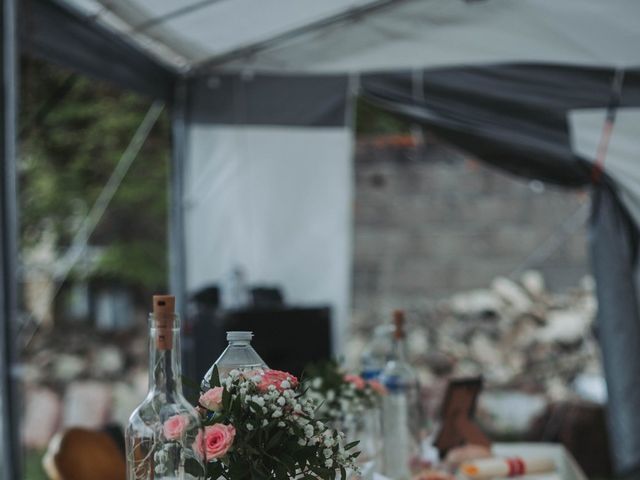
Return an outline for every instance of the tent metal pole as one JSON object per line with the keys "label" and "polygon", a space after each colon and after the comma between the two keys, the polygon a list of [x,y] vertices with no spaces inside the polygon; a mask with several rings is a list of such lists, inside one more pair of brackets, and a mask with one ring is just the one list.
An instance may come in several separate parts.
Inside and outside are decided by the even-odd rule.
{"label": "tent metal pole", "polygon": [[172,129],[172,151],[170,175],[169,257],[170,279],[170,290],[176,298],[177,311],[184,316],[186,304],[186,257],[184,241],[184,178],[187,149],[186,131],[187,119],[187,79],[180,79],[177,83],[171,115]]}
{"label": "tent metal pole", "polygon": [[16,34],[17,4],[16,0],[4,0],[0,13],[1,19],[2,46],[1,50],[2,70],[1,122],[2,164],[0,168],[0,266],[2,270],[0,282],[0,398],[2,415],[0,419],[1,441],[0,470],[4,479],[21,479],[21,457],[18,427],[20,418],[17,385],[13,374],[16,355],[17,299],[17,202],[16,167],[17,77],[17,38]]}

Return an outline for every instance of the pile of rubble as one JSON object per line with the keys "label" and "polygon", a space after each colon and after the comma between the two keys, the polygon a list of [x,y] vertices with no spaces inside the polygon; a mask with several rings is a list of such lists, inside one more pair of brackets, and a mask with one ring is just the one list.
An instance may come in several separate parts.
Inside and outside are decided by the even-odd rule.
{"label": "pile of rubble", "polygon": [[[447,378],[483,375],[485,387],[480,403],[480,412],[492,429],[505,433],[525,431],[532,419],[543,411],[550,402],[584,399],[600,403],[606,401],[599,351],[593,332],[596,309],[593,280],[587,277],[575,288],[562,294],[546,291],[543,277],[539,272],[528,271],[517,281],[502,277],[496,278],[488,289],[464,292],[425,308],[407,311],[410,333],[407,344],[410,360],[418,371],[432,409],[436,408]],[[371,335],[372,326],[361,325],[350,340],[348,348],[351,358],[357,357]]]}

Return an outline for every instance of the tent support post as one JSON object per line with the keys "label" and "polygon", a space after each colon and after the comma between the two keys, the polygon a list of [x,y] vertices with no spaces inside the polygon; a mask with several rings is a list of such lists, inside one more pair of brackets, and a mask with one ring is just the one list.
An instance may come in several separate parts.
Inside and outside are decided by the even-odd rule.
{"label": "tent support post", "polygon": [[183,211],[184,183],[184,173],[187,143],[186,138],[187,104],[187,80],[178,80],[176,87],[171,117],[172,125],[172,153],[170,175],[170,187],[169,259],[170,277],[170,290],[176,297],[177,311],[184,315],[186,304],[186,277],[185,266],[186,262],[184,240],[184,215]]}
{"label": "tent support post", "polygon": [[0,421],[1,445],[0,470],[3,479],[21,479],[21,455],[18,434],[19,416],[17,386],[13,376],[16,345],[17,299],[17,197],[16,174],[16,133],[17,111],[17,59],[16,14],[17,4],[16,0],[4,0],[0,13],[0,25],[2,37],[1,60],[2,65],[1,128],[2,165],[0,169],[0,266],[2,273],[0,280],[0,399],[1,416]]}

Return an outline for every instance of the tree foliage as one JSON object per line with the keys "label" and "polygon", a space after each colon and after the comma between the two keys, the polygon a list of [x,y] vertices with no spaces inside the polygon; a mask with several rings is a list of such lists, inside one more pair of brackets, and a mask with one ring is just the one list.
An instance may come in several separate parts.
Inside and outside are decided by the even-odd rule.
{"label": "tree foliage", "polygon": [[[69,247],[74,235],[104,186],[150,105],[152,100],[53,65],[30,59],[22,62],[19,175],[21,232],[21,245],[27,250],[36,246],[46,237],[52,238],[57,256],[62,256]],[[168,170],[170,153],[170,127],[167,115],[163,112],[91,237],[88,243],[102,252],[91,275],[109,278],[144,288],[157,288],[166,285],[167,269],[166,261],[167,237]]]}

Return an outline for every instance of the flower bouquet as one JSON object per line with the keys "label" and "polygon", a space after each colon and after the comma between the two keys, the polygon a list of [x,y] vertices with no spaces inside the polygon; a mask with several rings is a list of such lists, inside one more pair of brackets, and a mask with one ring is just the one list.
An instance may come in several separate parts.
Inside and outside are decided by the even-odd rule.
{"label": "flower bouquet", "polygon": [[373,461],[375,468],[379,467],[378,463],[382,450],[381,405],[383,396],[387,393],[385,387],[379,382],[375,380],[366,381],[358,375],[350,374],[341,369],[337,362],[331,361],[307,367],[306,371],[308,375],[305,380],[306,396],[314,402],[320,405],[317,414],[345,433],[348,441],[358,439],[361,454],[357,461],[363,465]]}
{"label": "flower bouquet", "polygon": [[326,424],[316,419],[316,406],[310,398],[304,396],[297,378],[289,373],[269,369],[245,370],[232,370],[228,376],[221,381],[215,368],[211,380],[212,388],[201,395],[198,408],[202,416],[204,427],[204,438],[197,438],[193,446],[207,463],[207,478],[214,480],[221,478],[234,480],[275,478],[280,479],[300,478],[307,479],[334,479],[340,474],[342,479],[347,479],[347,470],[357,470],[356,461],[359,452],[351,452],[358,442],[346,444],[344,434],[331,428]]}
{"label": "flower bouquet", "polygon": [[375,380],[366,381],[359,375],[349,374],[342,369],[335,360],[310,366],[306,368],[307,375],[305,382],[306,396],[319,405],[317,414],[333,422],[344,422],[353,417],[358,417],[368,410],[380,407],[382,398],[386,393],[386,388],[379,382]]}

